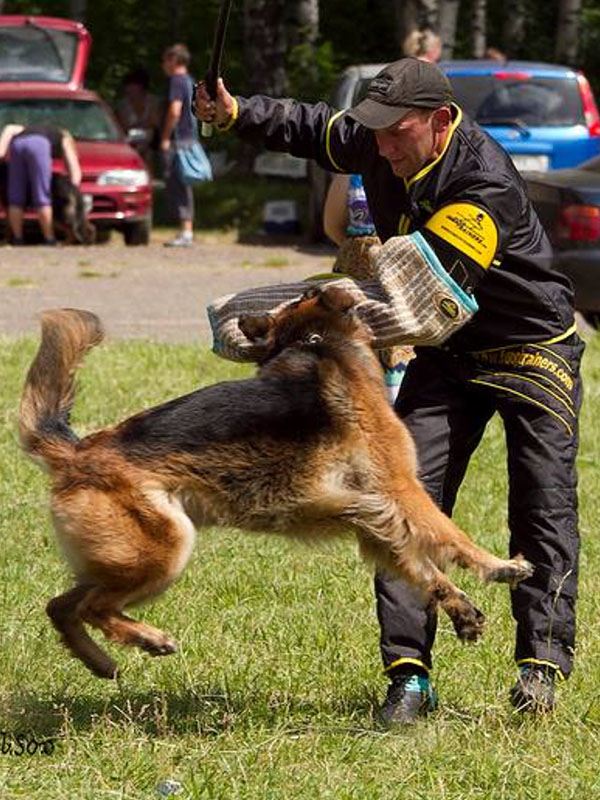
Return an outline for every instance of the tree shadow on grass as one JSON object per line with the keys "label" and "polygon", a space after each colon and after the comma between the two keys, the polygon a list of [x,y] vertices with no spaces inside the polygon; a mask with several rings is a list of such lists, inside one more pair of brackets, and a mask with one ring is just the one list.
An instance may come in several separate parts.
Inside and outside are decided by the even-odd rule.
{"label": "tree shadow on grass", "polygon": [[197,735],[207,738],[218,736],[233,729],[269,729],[291,735],[305,730],[330,728],[347,735],[363,735],[376,731],[373,721],[374,698],[366,690],[319,700],[291,696],[279,701],[269,693],[246,690],[227,691],[220,686],[199,685],[192,689],[135,692],[117,691],[112,697],[104,699],[90,694],[73,695],[67,691],[57,692],[46,696],[32,692],[15,693],[7,699],[3,710],[4,726],[10,725],[15,732],[33,732],[36,737],[59,737],[68,729],[84,732],[107,723],[111,726],[133,726],[139,733],[158,738],[169,736]]}

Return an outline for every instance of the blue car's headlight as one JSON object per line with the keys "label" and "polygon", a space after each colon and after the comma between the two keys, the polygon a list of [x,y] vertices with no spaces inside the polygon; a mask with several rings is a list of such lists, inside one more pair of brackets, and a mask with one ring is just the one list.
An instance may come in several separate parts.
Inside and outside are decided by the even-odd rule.
{"label": "blue car's headlight", "polygon": [[148,172],[142,169],[112,169],[104,172],[99,175],[96,183],[101,186],[117,186],[140,187],[148,184],[150,180]]}

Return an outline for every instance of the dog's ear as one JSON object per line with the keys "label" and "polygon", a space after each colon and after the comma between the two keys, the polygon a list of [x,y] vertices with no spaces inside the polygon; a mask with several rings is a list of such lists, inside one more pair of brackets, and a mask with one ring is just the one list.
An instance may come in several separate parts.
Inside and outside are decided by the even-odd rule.
{"label": "dog's ear", "polygon": [[329,286],[320,291],[319,296],[319,304],[330,311],[341,313],[345,313],[356,304],[356,299],[346,290],[336,286]]}
{"label": "dog's ear", "polygon": [[300,301],[311,299],[318,297],[322,294],[323,288],[318,284],[312,284],[305,290],[300,299]]}
{"label": "dog's ear", "polygon": [[242,333],[252,342],[254,342],[266,336],[273,325],[273,318],[267,315],[259,316],[245,315],[241,315],[238,320],[238,326]]}

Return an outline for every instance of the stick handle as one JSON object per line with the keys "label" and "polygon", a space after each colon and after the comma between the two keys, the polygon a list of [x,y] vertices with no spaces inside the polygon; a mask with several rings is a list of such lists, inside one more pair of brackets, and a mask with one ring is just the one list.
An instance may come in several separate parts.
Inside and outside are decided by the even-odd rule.
{"label": "stick handle", "polygon": [[202,122],[201,127],[201,133],[202,137],[206,138],[210,138],[213,134],[213,125],[209,123]]}

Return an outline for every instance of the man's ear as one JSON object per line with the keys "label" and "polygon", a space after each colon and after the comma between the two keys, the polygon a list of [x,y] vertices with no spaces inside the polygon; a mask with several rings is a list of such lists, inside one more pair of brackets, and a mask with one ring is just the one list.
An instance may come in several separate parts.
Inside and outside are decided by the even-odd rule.
{"label": "man's ear", "polygon": [[434,111],[432,116],[433,122],[433,129],[435,133],[440,133],[446,130],[452,124],[452,113],[449,107],[444,106]]}
{"label": "man's ear", "polygon": [[273,318],[267,315],[261,316],[241,315],[238,320],[238,326],[242,333],[252,342],[254,342],[266,336],[273,325]]}
{"label": "man's ear", "polygon": [[355,305],[356,299],[347,290],[334,286],[330,286],[323,289],[319,295],[319,304],[328,310],[334,312],[343,313],[347,311]]}

